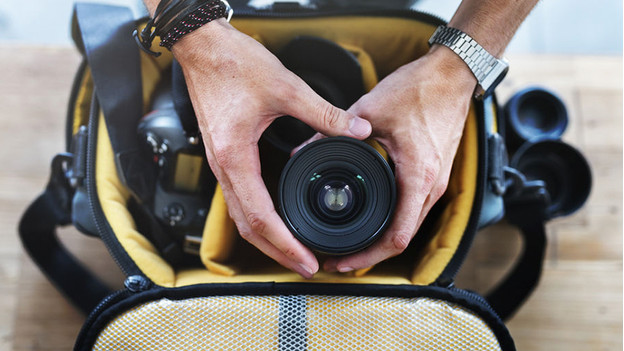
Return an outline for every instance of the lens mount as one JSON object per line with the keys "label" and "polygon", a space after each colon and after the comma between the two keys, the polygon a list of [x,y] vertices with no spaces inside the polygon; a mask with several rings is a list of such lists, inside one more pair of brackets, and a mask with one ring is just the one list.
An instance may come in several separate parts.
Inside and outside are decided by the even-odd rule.
{"label": "lens mount", "polygon": [[351,253],[363,249],[380,237],[390,221],[396,201],[396,187],[393,174],[386,160],[373,148],[364,142],[345,137],[335,137],[318,140],[304,147],[291,158],[282,172],[279,187],[279,209],[286,224],[295,237],[307,246],[316,251],[335,255]]}

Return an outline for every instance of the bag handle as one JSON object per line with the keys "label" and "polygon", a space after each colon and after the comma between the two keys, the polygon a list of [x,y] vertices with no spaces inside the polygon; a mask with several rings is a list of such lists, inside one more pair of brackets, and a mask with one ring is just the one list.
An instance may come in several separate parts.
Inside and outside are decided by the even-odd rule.
{"label": "bag handle", "polygon": [[541,276],[547,241],[546,236],[545,223],[548,218],[547,209],[550,199],[543,181],[527,181],[522,174],[506,166],[505,172],[512,177],[512,186],[508,188],[505,198],[505,206],[506,218],[509,223],[520,229],[524,244],[522,253],[514,267],[501,282],[486,295],[486,299],[503,320],[510,318],[526,300],[536,287]]}
{"label": "bag handle", "polygon": [[43,193],[30,205],[21,218],[18,229],[21,241],[25,249],[39,268],[56,287],[85,314],[93,310],[101,300],[113,291],[109,288],[70,254],[58,239],[56,232],[57,227],[71,223],[71,201],[73,192],[64,171],[72,161],[72,156],[68,154],[59,154],[53,158],[50,180]]}

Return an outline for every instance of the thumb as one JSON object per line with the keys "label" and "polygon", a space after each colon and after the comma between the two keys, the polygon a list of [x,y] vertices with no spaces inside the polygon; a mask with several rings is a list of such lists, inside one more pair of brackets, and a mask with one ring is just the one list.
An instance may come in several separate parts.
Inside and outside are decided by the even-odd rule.
{"label": "thumb", "polygon": [[359,139],[366,139],[371,133],[372,129],[371,125],[368,121],[342,109],[336,107],[325,100],[308,87],[307,91],[299,95],[299,97],[290,101],[290,105],[291,111],[287,111],[290,115],[298,119],[325,135],[330,136],[347,136]]}

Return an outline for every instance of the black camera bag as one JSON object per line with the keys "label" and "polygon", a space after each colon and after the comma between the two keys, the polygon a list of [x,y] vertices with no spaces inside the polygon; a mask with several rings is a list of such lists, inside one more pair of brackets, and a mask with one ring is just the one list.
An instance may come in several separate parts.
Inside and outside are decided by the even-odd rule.
{"label": "black camera bag", "polygon": [[[501,124],[495,97],[473,102],[447,193],[408,250],[395,260],[355,274],[321,273],[310,282],[259,256],[238,250],[241,246],[219,190],[215,191],[204,234],[210,250],[202,260],[204,267],[176,267],[163,258],[151,231],[160,230],[153,220],[141,218],[134,199],[150,191],[150,176],[141,174],[146,169],[136,133],[138,123],[150,106],[150,97],[173,59],[166,50],[157,60],[138,49],[130,33],[145,24],[145,19],[135,20],[127,8],[79,2],[75,7],[74,38],[84,56],[70,101],[67,125],[67,151],[52,159],[51,176],[46,189],[25,212],[18,228],[25,248],[47,277],[81,310],[90,315],[76,343],[75,350],[98,349],[446,349],[515,350],[514,343],[503,322],[520,306],[539,281],[546,242],[544,226],[548,196],[541,181],[529,182],[506,166],[505,145],[495,127]],[[297,35],[313,35],[336,41],[355,54],[362,61],[372,61],[379,78],[426,52],[428,38],[442,19],[403,8],[392,2],[330,3],[318,2],[309,7],[282,4],[260,9],[233,3],[236,15],[231,24],[275,50]],[[503,218],[520,229],[525,243],[521,256],[506,278],[485,297],[454,287],[454,280],[478,230]],[[126,276],[125,290],[113,292],[72,257],[56,238],[56,227],[72,224],[87,234],[101,238]],[[242,264],[238,260],[255,258],[259,260]]]}

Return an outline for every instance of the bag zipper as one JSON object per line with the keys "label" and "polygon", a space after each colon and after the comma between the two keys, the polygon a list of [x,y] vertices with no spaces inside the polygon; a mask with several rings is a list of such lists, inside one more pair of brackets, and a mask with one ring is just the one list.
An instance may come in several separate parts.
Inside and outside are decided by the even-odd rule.
{"label": "bag zipper", "polygon": [[83,325],[76,339],[74,350],[78,350],[78,347],[87,336],[87,333],[93,333],[92,328],[93,325],[98,316],[107,309],[107,308],[131,295],[131,293],[127,290],[119,290],[109,295],[100,302],[91,312],[86,319],[86,321]]}
{"label": "bag zipper", "polygon": [[270,7],[257,9],[250,7],[241,8],[239,9],[235,8],[234,13],[234,17],[251,17],[274,18],[303,18],[326,17],[353,16],[393,17],[412,19],[436,25],[447,24],[445,20],[438,16],[430,13],[408,8],[350,8],[326,9],[312,9],[300,6],[298,10],[294,8],[288,11],[275,11]]}
{"label": "bag zipper", "polygon": [[145,277],[141,275],[136,275],[134,276],[129,276],[124,283],[125,289],[114,292],[105,298],[90,312],[77,337],[74,349],[78,351],[78,345],[82,344],[84,339],[87,338],[87,333],[93,333],[92,328],[98,317],[111,306],[135,294],[146,291],[152,288],[155,285]]}
{"label": "bag zipper", "polygon": [[[271,7],[263,8],[255,8],[246,6],[243,8],[234,7],[234,17],[251,18],[275,18],[279,19],[296,18],[337,17],[344,16],[359,16],[382,17],[395,17],[415,20],[435,25],[444,25],[448,22],[437,15],[431,13],[409,8],[352,8],[326,9],[316,10],[300,6],[298,10],[284,11],[273,11]],[[145,23],[150,17],[144,16],[136,20],[137,24]]]}
{"label": "bag zipper", "polygon": [[90,112],[87,139],[87,148],[85,178],[85,185],[89,207],[99,236],[104,242],[114,260],[126,276],[137,275],[142,275],[140,270],[126,252],[116,238],[106,219],[103,211],[100,205],[96,187],[95,168],[95,154],[99,121],[99,115],[100,109],[95,90],[92,97],[92,102]]}
{"label": "bag zipper", "polygon": [[498,319],[502,321],[502,320],[498,314],[491,306],[485,298],[479,294],[475,292],[458,288],[454,286],[448,287],[448,289],[459,294],[470,298],[478,302],[481,306]]}

